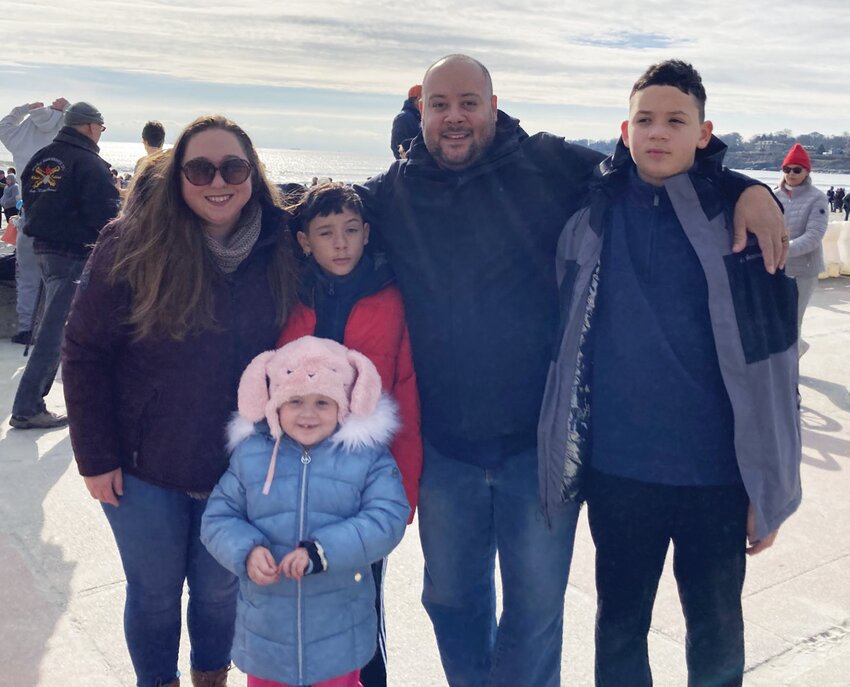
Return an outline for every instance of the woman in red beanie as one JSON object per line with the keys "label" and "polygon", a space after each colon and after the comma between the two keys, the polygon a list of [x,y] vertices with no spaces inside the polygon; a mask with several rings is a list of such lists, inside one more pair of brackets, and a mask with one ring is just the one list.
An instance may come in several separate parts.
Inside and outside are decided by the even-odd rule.
{"label": "woman in red beanie", "polygon": [[[785,213],[784,217],[790,240],[788,255],[785,268],[787,275],[795,278],[798,288],[798,333],[802,324],[803,315],[817,283],[818,275],[825,267],[821,243],[828,224],[828,201],[826,195],[814,187],[810,178],[811,162],[808,154],[800,144],[794,144],[782,162],[782,179],[774,191],[784,207]],[[800,356],[808,349],[809,344],[799,337]]]}

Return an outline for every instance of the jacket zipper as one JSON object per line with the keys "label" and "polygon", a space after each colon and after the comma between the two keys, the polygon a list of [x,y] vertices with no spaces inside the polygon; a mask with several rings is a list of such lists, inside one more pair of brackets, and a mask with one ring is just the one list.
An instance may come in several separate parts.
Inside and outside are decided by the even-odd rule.
{"label": "jacket zipper", "polygon": [[132,463],[134,468],[138,469],[140,465],[141,448],[144,437],[146,433],[146,421],[151,411],[151,409],[156,402],[158,397],[158,393],[155,389],[143,407],[142,411],[138,419],[138,425],[136,429],[136,438],[132,453]]}
{"label": "jacket zipper", "polygon": [[232,318],[235,323],[231,340],[232,347],[231,352],[232,358],[231,369],[232,379],[239,379],[241,374],[240,353],[242,344],[241,339],[241,330],[238,321],[241,311],[239,307],[239,298],[237,292],[237,285],[234,274],[225,278],[229,297]]}
{"label": "jacket zipper", "polygon": [[[302,470],[299,500],[299,517],[298,542],[303,541],[305,528],[306,514],[306,492],[308,471],[308,467],[311,461],[310,453],[305,449],[302,449],[302,454],[301,458],[302,466]],[[297,645],[298,667],[299,683],[303,683],[303,639],[302,635],[303,617],[302,580],[297,580]]]}
{"label": "jacket zipper", "polygon": [[654,193],[652,205],[653,208],[648,245],[648,256],[645,276],[647,284],[652,284],[654,275],[654,257],[657,227],[659,216],[659,211],[660,199],[658,193]]}

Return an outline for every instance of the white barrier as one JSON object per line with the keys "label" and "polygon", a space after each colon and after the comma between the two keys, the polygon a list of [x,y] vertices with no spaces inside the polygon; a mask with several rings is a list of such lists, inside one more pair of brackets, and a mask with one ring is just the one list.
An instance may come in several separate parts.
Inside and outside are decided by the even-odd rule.
{"label": "white barrier", "polygon": [[837,248],[839,260],[839,271],[841,275],[850,275],[850,222],[846,221],[837,223],[840,227],[839,237],[837,243]]}
{"label": "white barrier", "polygon": [[819,275],[820,279],[835,277],[842,275],[850,275],[850,222],[838,221],[829,222],[822,244],[826,269]]}

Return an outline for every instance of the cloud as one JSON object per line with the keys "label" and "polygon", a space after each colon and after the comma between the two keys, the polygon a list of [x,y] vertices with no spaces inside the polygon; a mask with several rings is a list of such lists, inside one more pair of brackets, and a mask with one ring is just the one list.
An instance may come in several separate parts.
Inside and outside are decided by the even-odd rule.
{"label": "cloud", "polygon": [[[200,0],[119,2],[108,0],[78,0],[72,5],[13,2],[4,3],[4,53],[35,58],[29,65],[30,81],[21,80],[23,63],[3,70],[4,92],[20,92],[20,87],[51,83],[113,103],[115,112],[134,112],[159,109],[185,121],[182,113],[197,107],[223,109],[257,121],[281,121],[286,131],[336,119],[341,127],[365,131],[374,139],[382,138],[409,85],[420,80],[426,67],[442,55],[462,51],[481,59],[491,71],[500,101],[527,106],[536,121],[575,118],[577,137],[603,137],[619,122],[619,113],[610,120],[581,115],[583,108],[607,116],[623,111],[632,82],[650,63],[673,56],[692,61],[702,73],[708,91],[710,114],[752,134],[761,129],[808,128],[837,132],[844,129],[848,107],[835,65],[848,64],[847,38],[833,19],[847,12],[844,5],[832,0],[778,6],[764,0],[718,0],[712,4],[648,0],[638,3],[604,0],[585,5],[554,0],[537,0],[533,10],[517,2],[472,0],[462,3],[434,0],[400,4],[394,1],[289,3],[245,0],[237,5]],[[560,110],[532,110],[536,104]]]}
{"label": "cloud", "polygon": [[673,37],[654,33],[640,33],[627,32],[616,35],[596,38],[578,39],[577,43],[598,47],[629,48],[639,49],[650,48],[660,48],[669,49],[675,47],[680,44],[680,41]]}

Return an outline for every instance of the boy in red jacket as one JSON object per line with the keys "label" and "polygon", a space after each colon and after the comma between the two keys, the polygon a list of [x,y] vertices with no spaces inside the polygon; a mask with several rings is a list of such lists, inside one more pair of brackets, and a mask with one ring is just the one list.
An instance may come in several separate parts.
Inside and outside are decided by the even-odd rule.
{"label": "boy in red jacket", "polygon": [[[384,390],[392,394],[399,406],[401,428],[390,448],[401,472],[404,487],[411,509],[410,522],[416,509],[423,454],[420,426],[419,402],[409,337],[405,321],[403,303],[392,272],[386,262],[379,262],[363,251],[369,237],[369,225],[363,221],[361,200],[353,189],[340,183],[326,183],[310,189],[293,209],[294,216],[290,226],[307,258],[306,273],[299,303],[290,315],[278,340],[278,347],[306,335],[332,339],[367,356],[378,370]],[[363,687],[386,687],[386,642],[383,618],[382,579],[386,563],[386,558],[372,565],[377,588],[378,632],[378,649],[373,659],[361,672]]]}

